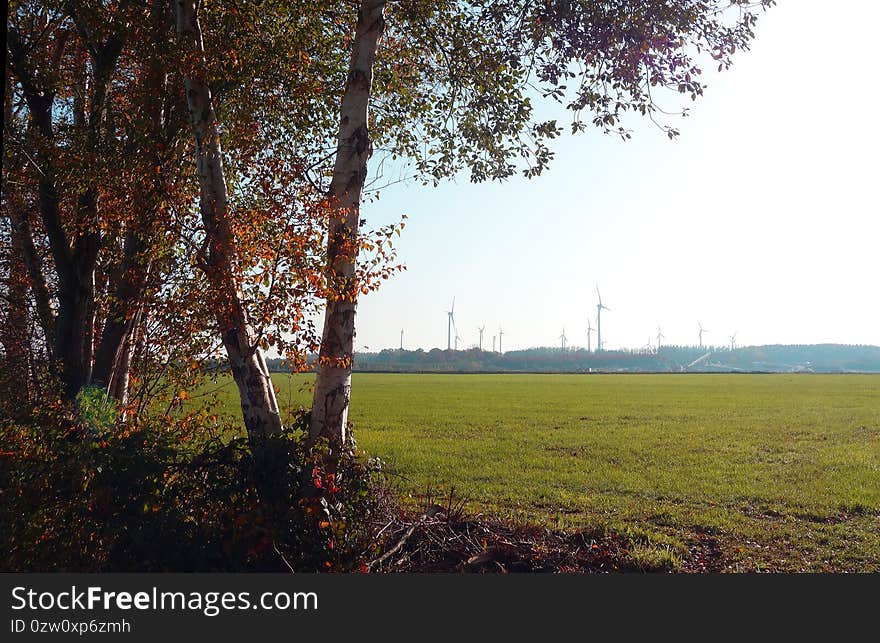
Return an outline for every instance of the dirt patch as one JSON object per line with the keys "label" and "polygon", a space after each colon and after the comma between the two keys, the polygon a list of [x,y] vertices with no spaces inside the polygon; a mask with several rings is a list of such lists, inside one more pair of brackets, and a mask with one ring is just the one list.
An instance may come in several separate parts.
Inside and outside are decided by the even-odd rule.
{"label": "dirt patch", "polygon": [[785,521],[786,517],[783,513],[771,508],[749,505],[747,505],[741,508],[741,512],[747,517],[767,522],[781,522]]}
{"label": "dirt patch", "polygon": [[835,514],[826,515],[808,512],[794,514],[796,519],[819,524],[826,524],[828,525],[841,524],[851,519],[853,516],[844,511],[841,511]]}
{"label": "dirt patch", "polygon": [[718,539],[709,533],[698,533],[696,537],[689,545],[689,556],[682,563],[681,571],[687,573],[714,573],[721,572],[725,567],[725,559]]}

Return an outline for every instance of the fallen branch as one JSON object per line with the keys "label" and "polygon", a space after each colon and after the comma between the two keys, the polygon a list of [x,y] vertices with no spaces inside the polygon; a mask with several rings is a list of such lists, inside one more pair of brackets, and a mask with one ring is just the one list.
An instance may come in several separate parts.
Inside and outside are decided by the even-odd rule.
{"label": "fallen branch", "polygon": [[378,558],[370,562],[367,567],[370,571],[375,567],[380,565],[403,548],[403,547],[418,527],[424,524],[427,520],[431,518],[443,509],[435,505],[431,507],[416,521],[410,526],[404,534],[393,547]]}

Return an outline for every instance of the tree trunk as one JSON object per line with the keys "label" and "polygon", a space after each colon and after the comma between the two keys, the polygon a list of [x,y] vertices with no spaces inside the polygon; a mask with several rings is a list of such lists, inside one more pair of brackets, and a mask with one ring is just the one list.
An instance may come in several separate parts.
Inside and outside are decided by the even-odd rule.
{"label": "tree trunk", "polygon": [[88,187],[78,200],[79,221],[88,221],[89,229],[75,238],[73,252],[68,255],[68,263],[56,266],[59,272],[59,310],[56,327],[55,355],[60,359],[62,378],[67,399],[74,399],[81,389],[88,384],[91,372],[93,352],[94,322],[95,272],[101,237],[97,227],[97,205],[95,191]]}
{"label": "tree trunk", "polygon": [[[53,122],[54,91],[37,87],[24,61],[28,55],[37,55],[22,48],[17,31],[11,29],[8,34],[10,66],[18,76],[31,119],[29,126],[30,142],[34,144],[39,173],[38,186],[39,210],[51,250],[58,279],[58,311],[52,339],[53,369],[60,374],[66,399],[73,399],[88,381],[91,368],[93,334],[94,276],[101,237],[97,219],[97,192],[91,185],[77,198],[78,229],[84,230],[75,234],[73,242],[69,242],[60,218],[58,190],[54,179],[55,141]],[[93,60],[94,74],[102,80],[93,93],[88,138],[91,149],[97,151],[98,133],[103,116],[97,105],[103,105],[106,97],[106,82],[115,66],[119,51],[115,48],[105,49],[99,65]],[[60,61],[61,43],[56,56]]]}
{"label": "tree trunk", "polygon": [[[143,299],[151,264],[148,258],[156,223],[162,220],[163,210],[161,204],[165,191],[161,171],[153,172],[153,167],[161,170],[163,163],[161,152],[162,132],[166,124],[163,106],[168,72],[160,61],[152,59],[145,62],[146,103],[144,109],[151,123],[146,145],[141,152],[152,179],[134,189],[132,198],[138,210],[137,219],[128,225],[123,238],[122,254],[118,267],[110,274],[108,287],[112,297],[100,336],[92,373],[92,383],[103,387],[123,407],[127,404],[129,375],[135,337],[142,313]],[[158,42],[165,42],[168,31],[172,28],[167,1],[154,0],[151,5],[151,17],[154,36]]]}
{"label": "tree trunk", "polygon": [[349,73],[340,108],[341,117],[333,176],[328,193],[332,209],[328,233],[328,256],[327,279],[330,291],[327,301],[310,426],[309,442],[313,443],[320,437],[326,437],[332,444],[343,445],[348,441],[347,422],[351,388],[351,367],[353,354],[357,297],[356,269],[361,196],[367,173],[367,163],[372,151],[368,126],[368,111],[375,54],[384,28],[384,14],[385,0],[363,0],[360,6],[350,62]]}
{"label": "tree trunk", "polygon": [[[60,220],[58,192],[55,185],[52,158],[50,150],[53,141],[52,114],[53,95],[44,93],[39,95],[25,89],[25,95],[36,134],[41,140],[37,143],[37,156],[41,171],[38,186],[40,214],[49,240],[59,284],[58,311],[55,323],[52,352],[64,387],[66,399],[74,399],[81,388],[87,383],[90,362],[86,362],[85,337],[91,338],[91,327],[88,322],[89,312],[93,299],[94,272],[100,240],[100,232],[89,231],[77,237],[71,250]],[[89,216],[93,215],[96,204],[93,190],[87,190],[78,201],[78,209]]]}
{"label": "tree trunk", "polygon": [[124,413],[129,401],[129,378],[135,345],[135,338],[138,333],[142,316],[142,303],[134,313],[130,320],[123,339],[116,354],[116,359],[111,372],[107,386],[107,393],[115,399]]}
{"label": "tree trunk", "polygon": [[[205,81],[190,72],[184,78],[190,119],[196,144],[196,158],[200,184],[200,210],[207,237],[207,255],[203,264],[209,287],[207,297],[215,313],[223,343],[228,355],[233,377],[238,387],[244,421],[252,445],[257,445],[283,429],[274,389],[260,348],[244,307],[233,267],[235,249],[229,218],[227,196],[217,122],[210,90]],[[176,0],[176,23],[178,39],[186,49],[194,53],[200,63],[204,64],[204,50],[197,10],[198,0]]]}
{"label": "tree trunk", "polygon": [[6,195],[12,225],[15,244],[18,248],[27,271],[28,280],[35,301],[37,316],[45,341],[50,362],[53,358],[53,344],[55,333],[55,314],[52,308],[50,295],[43,270],[42,262],[34,244],[32,232],[27,212],[18,208],[19,204],[11,192]]}
{"label": "tree trunk", "polygon": [[8,248],[9,256],[7,282],[5,286],[6,298],[6,311],[5,320],[0,337],[5,353],[6,369],[10,382],[14,384],[16,397],[23,401],[29,401],[29,371],[29,338],[27,312],[28,282],[27,271],[22,256],[21,245],[13,228],[13,244]]}
{"label": "tree trunk", "polygon": [[[8,277],[5,290],[6,294],[6,311],[5,324],[0,335],[5,352],[7,368],[7,375],[16,388],[13,392],[26,401],[30,399],[29,388],[30,382],[30,336],[27,310],[28,304],[29,278],[26,257],[26,243],[22,236],[24,230],[21,222],[24,218],[23,205],[17,196],[15,187],[4,172],[2,187],[4,205],[10,220],[11,244],[8,248]],[[7,73],[4,85],[4,140],[11,140],[13,109],[13,101],[11,76]],[[4,170],[10,170],[6,163],[17,165],[19,159],[10,154],[4,154]]]}
{"label": "tree trunk", "polygon": [[[111,381],[121,364],[127,364],[131,361],[122,358],[125,343],[133,331],[133,321],[137,311],[138,301],[145,288],[148,269],[141,265],[144,259],[142,254],[146,247],[138,230],[130,230],[125,236],[122,261],[117,270],[111,275],[110,286],[112,297],[96,355],[92,375],[92,383],[98,386],[105,387],[110,394]],[[123,402],[121,398],[114,396],[118,401]]]}
{"label": "tree trunk", "polygon": [[94,269],[98,246],[95,239],[85,241],[92,246],[84,251],[83,261],[63,270],[60,276],[59,313],[57,319],[54,352],[56,357],[61,363],[61,375],[67,399],[74,399],[79,392],[88,382],[91,369],[91,347],[93,331],[93,317],[91,313],[94,299]]}

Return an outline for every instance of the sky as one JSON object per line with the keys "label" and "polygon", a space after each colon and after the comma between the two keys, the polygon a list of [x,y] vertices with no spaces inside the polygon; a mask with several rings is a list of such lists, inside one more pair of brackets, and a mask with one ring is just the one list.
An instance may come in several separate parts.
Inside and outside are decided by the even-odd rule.
{"label": "sky", "polygon": [[760,19],[751,51],[737,53],[732,70],[706,74],[707,93],[691,105],[690,117],[669,121],[682,132],[674,142],[647,121],[632,120],[633,139],[625,142],[597,131],[557,139],[552,166],[539,178],[473,185],[464,179],[437,187],[395,184],[362,209],[370,227],[409,217],[396,249],[408,269],[359,301],[356,351],[399,347],[402,328],[405,349],[447,347],[447,312],[454,298],[460,349],[478,344],[478,326],[485,326],[484,349],[503,327],[503,350],[558,345],[564,328],[570,346],[587,346],[587,321],[596,326],[597,284],[608,309],[602,314],[603,342],[607,349],[655,346],[660,326],[664,344],[697,345],[700,322],[706,344],[727,345],[735,332],[737,345],[819,343],[880,344],[880,206],[878,202],[880,131],[875,29],[880,20],[879,3],[851,0],[831,4],[814,0],[783,0]]}

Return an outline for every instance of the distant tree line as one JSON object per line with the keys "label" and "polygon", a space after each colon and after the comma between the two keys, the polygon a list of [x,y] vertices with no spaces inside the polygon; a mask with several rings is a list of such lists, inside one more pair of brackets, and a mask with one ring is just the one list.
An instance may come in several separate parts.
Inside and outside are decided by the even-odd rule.
{"label": "distant tree line", "polygon": [[[664,346],[659,349],[623,350],[592,352],[581,349],[562,350],[557,347],[539,347],[502,353],[475,349],[460,350],[422,349],[411,350],[387,349],[378,352],[356,353],[353,366],[356,372],[529,372],[566,373],[589,372],[706,372],[742,371],[755,372],[880,372],[880,346],[824,344],[819,345],[775,345],[743,347],[732,350],[728,348],[701,348],[693,346]],[[290,370],[282,359],[269,360],[270,370],[286,372]],[[705,356],[697,365],[692,363]]]}

